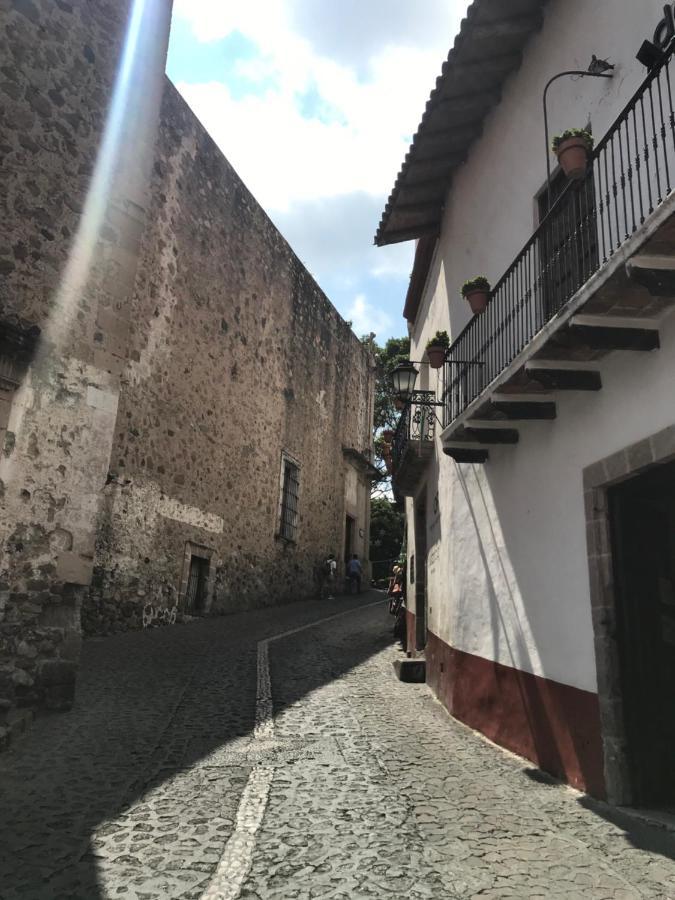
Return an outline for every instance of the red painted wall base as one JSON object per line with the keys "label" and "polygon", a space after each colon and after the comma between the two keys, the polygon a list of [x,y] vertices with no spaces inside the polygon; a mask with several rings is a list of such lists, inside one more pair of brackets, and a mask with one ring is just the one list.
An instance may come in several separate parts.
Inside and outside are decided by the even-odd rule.
{"label": "red painted wall base", "polygon": [[[598,798],[605,798],[603,755],[598,696],[592,693],[524,672],[453,648],[429,631],[426,649],[427,683],[453,716],[484,734],[496,743],[532,761],[541,769]],[[414,614],[408,613],[408,647],[414,646]]]}
{"label": "red painted wall base", "polygon": [[406,608],[406,651],[413,654],[415,650],[415,614]]}

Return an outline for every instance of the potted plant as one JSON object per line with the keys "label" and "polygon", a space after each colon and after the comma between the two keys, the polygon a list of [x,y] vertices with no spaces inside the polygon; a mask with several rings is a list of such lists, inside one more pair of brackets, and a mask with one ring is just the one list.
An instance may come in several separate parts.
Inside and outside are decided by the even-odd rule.
{"label": "potted plant", "polygon": [[394,436],[394,431],[391,429],[384,429],[382,432],[382,439],[384,444],[391,444],[393,440]]}
{"label": "potted plant", "polygon": [[490,297],[491,286],[488,280],[485,276],[478,276],[464,283],[461,289],[462,295],[468,302],[473,314],[479,314],[485,311]]}
{"label": "potted plant", "polygon": [[585,177],[589,156],[593,148],[594,139],[590,132],[584,129],[569,129],[554,137],[552,141],[551,149],[557,156],[559,163],[565,174],[571,180],[579,180]]}
{"label": "potted plant", "polygon": [[403,401],[400,397],[396,396],[393,401],[394,405],[395,408],[399,411],[403,410],[405,407],[405,401]]}
{"label": "potted plant", "polygon": [[433,338],[428,341],[426,347],[427,357],[431,368],[438,369],[442,367],[445,360],[445,355],[450,343],[447,331],[437,331]]}

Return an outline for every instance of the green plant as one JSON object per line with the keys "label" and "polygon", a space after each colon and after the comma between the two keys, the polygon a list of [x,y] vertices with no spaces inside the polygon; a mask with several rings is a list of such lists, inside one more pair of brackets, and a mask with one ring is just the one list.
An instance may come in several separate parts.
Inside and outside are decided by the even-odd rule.
{"label": "green plant", "polygon": [[553,137],[552,141],[551,148],[554,153],[557,153],[560,145],[564,141],[570,138],[578,138],[584,141],[589,152],[592,150],[594,143],[593,135],[586,129],[578,129],[575,128],[566,130],[560,134]]}
{"label": "green plant", "polygon": [[450,344],[450,340],[447,331],[437,331],[433,338],[428,341],[426,345],[427,349],[432,346],[439,347],[448,348]]}
{"label": "green plant", "polygon": [[461,291],[463,298],[474,292],[479,291],[490,292],[491,288],[490,282],[488,280],[485,276],[478,276],[466,281],[462,286]]}

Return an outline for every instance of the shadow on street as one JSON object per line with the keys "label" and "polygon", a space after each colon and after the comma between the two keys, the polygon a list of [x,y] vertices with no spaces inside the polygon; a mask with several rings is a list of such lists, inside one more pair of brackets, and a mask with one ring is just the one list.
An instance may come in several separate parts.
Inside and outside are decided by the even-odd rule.
{"label": "shadow on street", "polygon": [[[70,713],[38,719],[28,736],[0,758],[0,806],[2,810],[0,880],[2,900],[56,898],[95,900],[106,896],[99,879],[99,847],[117,839],[116,824],[149,790],[160,791],[159,813],[136,813],[133,827],[140,841],[151,824],[159,828],[166,846],[185,840],[193,822],[198,836],[218,812],[213,806],[218,800],[208,785],[195,796],[183,796],[169,786],[215,750],[245,748],[255,724],[257,642],[266,637],[376,600],[382,595],[368,592],[358,597],[343,597],[332,601],[299,603],[85,642],[75,708]],[[167,861],[160,845],[154,856],[136,856],[121,842],[119,857],[106,853],[122,884],[148,866],[157,868],[158,896],[200,896],[199,884],[159,886]],[[313,667],[304,671],[303,691],[312,691],[392,643],[391,620],[383,603],[381,639],[361,641],[341,666]],[[273,681],[275,711],[299,698],[297,693],[286,695]],[[238,782],[243,789],[250,766],[243,753]],[[271,656],[283,651],[283,641],[271,645]],[[162,785],[168,785],[164,808],[161,803]],[[237,796],[224,799],[236,808]],[[221,846],[228,837],[224,831],[219,837]],[[311,629],[303,638],[312,641]]]}

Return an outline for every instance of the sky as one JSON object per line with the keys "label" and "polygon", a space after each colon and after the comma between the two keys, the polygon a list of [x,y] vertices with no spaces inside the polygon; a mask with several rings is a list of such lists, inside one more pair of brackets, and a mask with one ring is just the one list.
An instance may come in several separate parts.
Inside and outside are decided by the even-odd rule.
{"label": "sky", "polygon": [[465,0],[271,0],[175,0],[167,73],[235,169],[345,319],[350,320],[357,335],[375,332],[379,342],[407,333],[402,313],[412,262],[414,241],[383,248],[374,247],[373,238],[385,204],[468,4]]}

